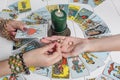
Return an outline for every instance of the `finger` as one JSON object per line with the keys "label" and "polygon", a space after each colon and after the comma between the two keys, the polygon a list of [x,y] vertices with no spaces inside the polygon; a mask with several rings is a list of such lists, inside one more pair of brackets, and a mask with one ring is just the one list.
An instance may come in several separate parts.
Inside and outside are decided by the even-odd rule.
{"label": "finger", "polygon": [[51,55],[49,55],[49,58],[51,62],[51,64],[55,64],[56,63],[62,59],[62,57],[61,53],[56,52]]}
{"label": "finger", "polygon": [[42,53],[43,53],[50,50],[50,49],[55,48],[53,47],[57,44],[56,43],[52,43],[50,44],[49,44],[41,48],[42,50],[41,54]]}
{"label": "finger", "polygon": [[51,37],[46,37],[45,39],[53,41],[60,39],[65,39],[65,36],[53,36]]}
{"label": "finger", "polygon": [[61,47],[59,43],[56,43],[56,51],[55,52],[61,53],[61,51],[60,47]]}
{"label": "finger", "polygon": [[11,35],[14,36],[16,35],[16,32],[10,32]]}
{"label": "finger", "polygon": [[71,56],[72,56],[71,53],[62,53],[62,56],[66,58],[67,58]]}
{"label": "finger", "polygon": [[51,40],[48,40],[43,38],[43,39],[40,40],[40,42],[45,43],[51,43]]}

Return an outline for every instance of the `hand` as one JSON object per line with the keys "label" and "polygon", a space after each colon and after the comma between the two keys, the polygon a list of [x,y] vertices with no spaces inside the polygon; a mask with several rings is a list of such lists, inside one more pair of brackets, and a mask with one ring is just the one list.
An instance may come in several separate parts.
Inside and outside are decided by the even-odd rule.
{"label": "hand", "polygon": [[[10,20],[6,25],[6,27],[7,31],[11,34],[9,35],[12,36],[14,38],[16,34],[16,30],[18,29],[22,31],[25,31],[27,29],[23,26],[25,25],[23,22],[14,20]],[[13,38],[13,40],[14,40],[14,39]]]}
{"label": "hand", "polygon": [[[60,49],[60,45],[57,43],[53,43],[49,44],[41,48],[36,49],[31,51],[24,54],[25,64],[26,62],[27,66],[32,66],[39,67],[37,66],[42,67],[49,66],[54,64],[62,59],[62,55]],[[53,54],[49,54],[49,50],[51,50],[53,49],[55,50],[51,53]]]}
{"label": "hand", "polygon": [[85,52],[87,49],[86,47],[88,46],[86,46],[87,40],[88,39],[78,38],[72,37],[58,36],[51,36],[53,37],[48,37],[41,39],[41,42],[46,43],[50,43],[56,41],[60,43],[61,43],[61,47],[62,55],[65,57],[76,56],[80,54],[81,53]]}

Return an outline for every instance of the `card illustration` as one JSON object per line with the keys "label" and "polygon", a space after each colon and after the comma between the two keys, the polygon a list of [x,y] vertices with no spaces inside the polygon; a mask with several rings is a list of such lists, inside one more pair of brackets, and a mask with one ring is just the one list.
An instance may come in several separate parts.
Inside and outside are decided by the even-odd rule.
{"label": "card illustration", "polygon": [[83,8],[78,12],[78,13],[74,21],[78,23],[78,24],[82,24],[82,22],[86,20],[90,15],[92,15],[93,12],[87,9]]}
{"label": "card illustration", "polygon": [[80,6],[78,6],[70,4],[69,6],[68,19],[70,20],[74,20],[76,15],[80,9]]}
{"label": "card illustration", "polygon": [[106,66],[103,72],[103,74],[115,80],[119,80],[120,78],[120,64],[116,63],[112,61],[109,61],[109,62]]}
{"label": "card illustration", "polygon": [[69,12],[68,6],[70,5],[66,4],[59,4],[59,7],[60,9],[65,11],[68,16],[68,10]]}
{"label": "card illustration", "polygon": [[70,70],[71,76],[71,78],[77,78],[85,76],[88,76],[89,74],[89,72],[86,68],[84,64],[83,62],[82,64],[82,62],[79,57],[80,56],[78,56],[74,57],[68,58],[68,62]]}
{"label": "card illustration", "polygon": [[20,13],[25,12],[31,10],[31,7],[30,0],[20,0],[18,3],[18,10]]}
{"label": "card illustration", "polygon": [[27,30],[25,32],[18,30],[16,35],[15,38],[39,38],[39,39],[43,37],[47,36],[47,29],[48,25],[46,24],[42,24],[40,25],[30,25],[26,26]]}
{"label": "card illustration", "polygon": [[50,13],[54,10],[55,10],[56,8],[57,10],[59,5],[50,5],[46,6],[46,7]]}
{"label": "card illustration", "polygon": [[67,60],[66,58],[62,58],[62,60],[52,66],[52,78],[56,78],[61,79],[61,78],[68,79],[70,75],[69,73],[69,69],[68,65]]}
{"label": "card illustration", "polygon": [[91,53],[83,53],[79,55],[80,58],[85,65],[87,69],[91,72],[95,70],[104,65],[104,62],[100,60],[99,59],[96,55],[94,55]]}

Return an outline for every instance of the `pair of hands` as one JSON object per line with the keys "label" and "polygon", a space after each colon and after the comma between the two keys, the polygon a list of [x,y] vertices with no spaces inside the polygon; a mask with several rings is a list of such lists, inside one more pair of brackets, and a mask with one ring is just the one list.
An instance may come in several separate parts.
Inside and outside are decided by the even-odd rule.
{"label": "pair of hands", "polygon": [[[35,66],[49,66],[61,60],[62,58],[63,57],[68,58],[66,57],[76,56],[85,51],[86,47],[86,45],[85,45],[87,41],[86,39],[80,38],[71,37],[59,36],[51,36],[53,37],[48,37],[41,39],[41,42],[47,44],[47,45],[41,48],[37,49],[27,52],[27,54],[25,54],[26,64],[27,62],[28,66],[34,65]],[[16,30],[18,29],[24,31],[27,29],[24,26],[25,24],[19,21],[12,20],[13,21],[11,21],[5,25],[7,25],[7,30],[12,34],[10,35],[14,37],[16,34]],[[13,40],[15,40],[14,38]]]}
{"label": "pair of hands", "polygon": [[76,56],[83,52],[84,52],[85,48],[85,39],[72,37],[58,36],[51,36],[53,37],[48,37],[41,39],[41,42],[46,44],[48,44],[43,47],[27,52],[28,53],[24,55],[27,55],[25,59],[28,61],[26,62],[28,66],[37,66],[35,67],[39,66],[43,67],[52,65],[56,63],[62,59],[62,57],[68,58],[66,57]]}

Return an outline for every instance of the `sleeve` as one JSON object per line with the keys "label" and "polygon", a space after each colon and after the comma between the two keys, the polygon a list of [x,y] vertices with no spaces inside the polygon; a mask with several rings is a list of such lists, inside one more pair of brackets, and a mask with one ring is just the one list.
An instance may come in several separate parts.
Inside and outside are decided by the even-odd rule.
{"label": "sleeve", "polygon": [[8,59],[11,54],[12,56],[13,43],[13,42],[1,37],[0,38],[0,61],[3,60]]}

